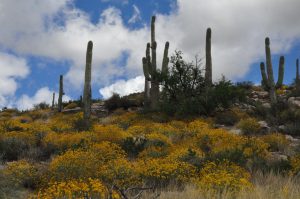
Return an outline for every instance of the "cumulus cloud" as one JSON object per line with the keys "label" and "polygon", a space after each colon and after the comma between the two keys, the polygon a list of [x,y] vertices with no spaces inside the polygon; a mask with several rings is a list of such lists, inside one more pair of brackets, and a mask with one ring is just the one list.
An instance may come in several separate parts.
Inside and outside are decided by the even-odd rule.
{"label": "cumulus cloud", "polygon": [[8,103],[8,98],[12,97],[17,89],[18,85],[17,84],[17,79],[26,77],[29,73],[29,67],[27,64],[26,60],[23,58],[12,55],[5,53],[0,52],[0,106],[6,106],[9,102]]}
{"label": "cumulus cloud", "polygon": [[[121,11],[113,7],[109,7],[101,13],[97,23],[92,23],[88,14],[73,6],[73,0],[38,1],[34,0],[21,1],[15,0],[1,0],[0,5],[0,22],[2,26],[0,30],[0,47],[11,51],[18,55],[27,56],[46,57],[57,61],[65,60],[69,61],[71,65],[66,75],[66,81],[78,90],[83,84],[86,45],[89,40],[94,41],[93,71],[93,86],[106,87],[122,77],[130,79],[142,74],[141,59],[144,55],[146,42],[150,40],[149,26],[132,30],[124,25]],[[231,79],[243,77],[249,70],[251,64],[263,58],[264,54],[264,38],[268,35],[271,39],[272,51],[277,54],[286,53],[300,37],[300,25],[298,9],[300,5],[300,0],[253,0],[249,1],[233,0],[177,0],[177,8],[168,14],[157,13],[157,19],[158,63],[160,63],[165,41],[170,41],[170,53],[177,49],[183,50],[187,58],[193,58],[196,53],[204,55],[206,27],[211,27],[213,32],[212,37],[213,73],[215,80],[222,74]]]}
{"label": "cumulus cloud", "polygon": [[[36,92],[34,96],[22,95],[18,101],[16,103],[17,108],[20,110],[27,110],[31,109],[36,105],[40,103],[43,103],[52,104],[53,92],[47,87],[43,87]],[[64,95],[63,97],[63,101],[69,101],[71,98],[68,96]],[[57,102],[58,98],[58,93],[55,93],[55,102]]]}
{"label": "cumulus cloud", "polygon": [[115,93],[119,94],[120,96],[124,96],[129,94],[143,91],[144,87],[144,84],[145,80],[143,76],[138,76],[138,77],[131,79],[127,81],[123,80],[120,80],[115,83],[111,85],[100,89],[99,91],[105,100],[106,99],[110,97]]}
{"label": "cumulus cloud", "polygon": [[128,23],[135,23],[141,20],[141,16],[139,8],[135,5],[133,5],[134,12],[132,16],[128,21]]}

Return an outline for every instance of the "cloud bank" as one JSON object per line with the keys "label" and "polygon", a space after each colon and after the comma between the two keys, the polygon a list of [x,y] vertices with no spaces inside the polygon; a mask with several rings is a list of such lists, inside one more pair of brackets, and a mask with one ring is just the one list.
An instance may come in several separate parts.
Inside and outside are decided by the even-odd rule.
{"label": "cloud bank", "polygon": [[[93,86],[101,88],[99,92],[107,98],[108,93],[117,92],[122,86],[126,92],[134,92],[136,88],[125,83],[118,86],[113,83],[121,77],[129,82],[134,78],[142,74],[141,59],[144,55],[145,45],[151,39],[148,25],[138,29],[129,29],[123,21],[121,10],[110,6],[99,15],[98,23],[92,23],[88,14],[75,7],[72,0],[37,1],[33,0],[22,1],[14,0],[1,0],[0,5],[0,22],[2,26],[0,30],[0,62],[7,62],[6,57],[10,57],[11,63],[15,63],[17,70],[12,70],[8,75],[0,75],[0,82],[10,82],[6,90],[0,91],[0,104],[4,104],[7,95],[13,95],[17,88],[17,79],[27,77],[30,70],[26,62],[27,56],[44,57],[59,61],[67,61],[71,63],[66,76],[67,85],[73,86],[77,92],[82,89],[86,46],[89,40],[94,41],[93,72]],[[249,70],[251,64],[263,58],[264,54],[264,38],[268,35],[271,39],[272,51],[276,54],[284,54],[300,40],[300,14],[298,10],[300,4],[300,0],[253,0],[249,1],[233,0],[177,0],[175,9],[168,14],[158,13],[156,26],[158,46],[158,64],[160,62],[165,40],[170,42],[170,53],[177,49],[182,50],[187,58],[192,58],[199,53],[204,56],[205,33],[208,26],[212,28],[213,75],[216,80],[222,74],[231,79],[242,78]],[[140,82],[138,88],[142,87],[143,81]],[[6,54],[10,51],[14,54]],[[139,16],[136,8],[135,13]]]}

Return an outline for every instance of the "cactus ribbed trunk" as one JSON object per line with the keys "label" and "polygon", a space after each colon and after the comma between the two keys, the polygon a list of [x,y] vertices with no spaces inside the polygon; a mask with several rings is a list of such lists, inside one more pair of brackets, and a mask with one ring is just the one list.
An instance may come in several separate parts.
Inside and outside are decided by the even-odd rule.
{"label": "cactus ribbed trunk", "polygon": [[55,104],[55,92],[53,92],[52,104],[51,108],[53,111]]}
{"label": "cactus ribbed trunk", "polygon": [[206,58],[205,75],[205,82],[207,86],[211,86],[212,84],[212,64],[211,47],[211,37],[212,33],[211,28],[208,28],[206,34]]}
{"label": "cactus ribbed trunk", "polygon": [[266,62],[268,78],[268,83],[270,87],[274,87],[275,85],[274,86],[274,81],[273,70],[271,57],[270,42],[269,38],[266,38],[265,41],[265,46],[266,58]]}
{"label": "cactus ribbed trunk", "polygon": [[85,76],[84,88],[83,99],[83,118],[86,126],[87,128],[90,124],[91,108],[91,96],[92,98],[91,89],[91,75],[92,59],[92,55],[93,45],[92,41],[89,41],[88,43],[86,55],[86,59]]}
{"label": "cactus ribbed trunk", "polygon": [[272,105],[273,104],[277,103],[277,99],[275,87],[273,72],[272,62],[271,57],[270,42],[269,38],[266,38],[265,40],[265,44],[266,60],[267,70],[268,80],[269,94]]}
{"label": "cactus ribbed trunk", "polygon": [[59,87],[59,91],[58,104],[58,112],[61,112],[63,108],[62,105],[62,98],[64,94],[63,87],[63,75],[60,75]]}
{"label": "cactus ribbed trunk", "polygon": [[300,91],[300,81],[299,66],[299,59],[297,59],[296,62],[296,88],[299,93]]}
{"label": "cactus ribbed trunk", "polygon": [[169,46],[169,42],[166,42],[165,45],[163,58],[162,67],[162,73],[163,75],[167,75],[168,73],[168,69],[169,59],[168,54]]}
{"label": "cactus ribbed trunk", "polygon": [[279,62],[279,67],[278,76],[278,80],[276,86],[276,88],[281,88],[283,84],[284,74],[284,67],[285,61],[284,56],[281,56]]}
{"label": "cactus ribbed trunk", "polygon": [[268,87],[268,82],[266,73],[265,68],[265,66],[263,62],[261,62],[260,65],[261,72],[262,78],[262,85],[266,90]]}
{"label": "cactus ribbed trunk", "polygon": [[153,16],[151,22],[151,49],[152,59],[151,61],[152,65],[152,69],[151,74],[152,72],[151,82],[150,97],[151,101],[150,105],[153,110],[158,108],[159,92],[159,84],[157,75],[156,71],[157,67],[156,58],[156,54],[157,44],[155,40],[155,16]]}

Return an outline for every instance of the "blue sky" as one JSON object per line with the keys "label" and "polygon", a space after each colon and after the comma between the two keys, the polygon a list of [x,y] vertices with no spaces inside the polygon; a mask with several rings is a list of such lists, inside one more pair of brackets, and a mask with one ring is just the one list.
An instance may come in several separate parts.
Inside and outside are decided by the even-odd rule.
{"label": "blue sky", "polygon": [[23,2],[16,0],[0,0],[0,23],[4,25],[0,30],[0,77],[0,107],[9,106],[25,109],[31,108],[34,104],[44,101],[50,103],[52,94],[58,91],[58,79],[60,74],[64,74],[65,82],[65,100],[76,99],[81,95],[83,83],[86,44],[90,40],[94,41],[93,69],[93,98],[108,98],[114,91],[123,95],[133,92],[142,91],[143,87],[141,60],[144,55],[145,47],[150,38],[149,25],[151,16],[155,14],[157,18],[158,63],[160,63],[164,42],[170,41],[170,56],[176,49],[183,50],[186,60],[193,60],[196,53],[204,58],[205,38],[206,27],[212,27],[213,74],[215,81],[223,74],[228,78],[234,81],[251,81],[257,83],[261,80],[259,68],[259,63],[264,60],[264,37],[269,36],[271,40],[271,46],[273,54],[273,66],[276,78],[277,75],[279,56],[284,55],[286,59],[285,83],[290,83],[295,76],[295,61],[300,55],[300,14],[297,10],[300,6],[300,2],[296,0],[255,0],[251,1],[229,0],[213,0],[209,1],[201,0],[54,0],[50,1],[38,0],[30,0]]}

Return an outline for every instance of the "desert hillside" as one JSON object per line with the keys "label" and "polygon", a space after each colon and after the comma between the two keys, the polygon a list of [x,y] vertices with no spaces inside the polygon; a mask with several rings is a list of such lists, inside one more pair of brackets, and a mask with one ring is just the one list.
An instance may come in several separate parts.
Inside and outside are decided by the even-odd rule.
{"label": "desert hillside", "polygon": [[[225,198],[299,198],[300,194],[299,180],[298,176],[300,169],[300,145],[299,134],[290,134],[282,129],[288,128],[288,126],[270,124],[260,116],[266,102],[262,101],[262,108],[243,104],[238,104],[227,109],[217,111],[213,115],[204,117],[194,116],[187,117],[169,116],[160,112],[145,112],[142,108],[137,106],[141,93],[117,99],[131,103],[125,109],[121,103],[115,104],[115,110],[108,111],[117,100],[112,98],[104,103],[100,101],[92,103],[92,124],[88,130],[82,129],[83,115],[78,106],[78,101],[67,103],[61,113],[42,104],[36,106],[35,110],[21,112],[11,109],[0,111],[0,147],[2,163],[0,173],[0,198],[208,198],[220,197]],[[253,91],[249,93],[248,100],[259,101],[265,94],[256,87]]]}

